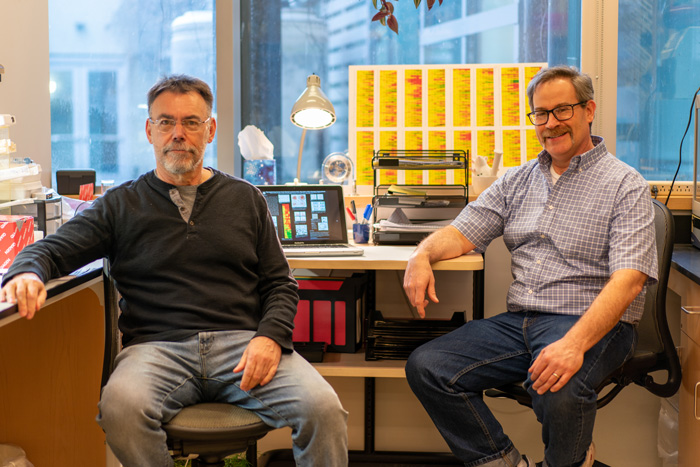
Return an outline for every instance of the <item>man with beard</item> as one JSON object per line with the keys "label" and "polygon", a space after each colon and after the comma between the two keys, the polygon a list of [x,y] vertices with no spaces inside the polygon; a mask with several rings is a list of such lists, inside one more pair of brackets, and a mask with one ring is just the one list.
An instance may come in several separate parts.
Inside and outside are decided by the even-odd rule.
{"label": "man with beard", "polygon": [[291,426],[297,466],[347,466],[346,414],[331,386],[292,347],[292,329],[298,299],[297,286],[282,251],[265,200],[259,190],[247,182],[202,165],[205,149],[215,136],[216,120],[211,116],[213,97],[208,85],[195,78],[180,75],[163,78],[148,91],[147,139],[154,146],[156,169],[109,191],[53,234],[21,251],[4,277],[0,300],[17,303],[19,315],[30,320],[46,299],[45,281],[68,273],[93,260],[106,257],[121,296],[119,325],[124,348],[117,356],[116,367],[102,393],[97,420],[106,433],[107,442],[124,467],[173,466],[161,425],[174,417],[182,407],[201,402],[224,402],[240,405],[258,414],[266,424],[274,427]]}
{"label": "man with beard", "polygon": [[636,326],[643,312],[645,287],[657,280],[657,259],[653,224],[654,215],[647,182],[633,169],[609,154],[602,139],[589,133],[596,109],[591,78],[575,69],[561,66],[541,70],[526,88],[532,112],[528,116],[544,149],[535,160],[510,170],[462,211],[453,224],[431,235],[420,244],[407,264],[403,288],[422,317],[429,301],[438,302],[431,263],[473,251],[484,252],[491,241],[500,235],[511,253],[513,282],[508,292],[507,312],[485,319],[470,321],[459,329],[419,347],[410,357],[406,368],[409,383],[456,456],[468,466],[523,467],[536,465],[515,448],[482,399],[483,390],[524,380],[541,427],[545,451],[544,467],[593,466],[595,454],[592,438],[596,407],[596,389],[602,379],[634,353]]}

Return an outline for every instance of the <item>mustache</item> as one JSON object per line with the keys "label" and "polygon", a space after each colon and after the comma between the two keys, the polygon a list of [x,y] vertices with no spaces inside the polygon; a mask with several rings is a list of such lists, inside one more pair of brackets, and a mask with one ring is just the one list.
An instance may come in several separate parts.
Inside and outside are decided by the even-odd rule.
{"label": "mustache", "polygon": [[163,153],[166,154],[172,151],[185,151],[192,154],[195,154],[195,149],[186,145],[182,144],[169,144],[163,148]]}
{"label": "mustache", "polygon": [[569,131],[563,130],[565,131],[559,130],[546,130],[542,132],[542,137],[545,138],[555,137],[570,133]]}

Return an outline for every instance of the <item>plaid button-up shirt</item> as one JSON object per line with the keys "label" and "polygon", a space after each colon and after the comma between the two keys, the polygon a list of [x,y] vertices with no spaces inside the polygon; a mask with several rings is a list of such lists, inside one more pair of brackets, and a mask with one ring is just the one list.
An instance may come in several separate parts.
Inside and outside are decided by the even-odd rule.
{"label": "plaid button-up shirt", "polygon": [[[613,272],[620,269],[636,269],[649,276],[647,285],[656,281],[658,267],[653,223],[654,214],[647,183],[639,173],[608,152],[602,138],[593,137],[594,149],[572,159],[567,170],[553,186],[550,170],[552,160],[547,151],[542,151],[536,159],[507,172],[462,211],[452,224],[483,253],[492,240],[502,235],[512,258],[512,273],[514,280],[509,290],[507,300],[509,312],[526,310],[573,315],[582,315],[598,295]],[[645,292],[641,292],[621,317],[624,322],[637,323],[642,316]]]}

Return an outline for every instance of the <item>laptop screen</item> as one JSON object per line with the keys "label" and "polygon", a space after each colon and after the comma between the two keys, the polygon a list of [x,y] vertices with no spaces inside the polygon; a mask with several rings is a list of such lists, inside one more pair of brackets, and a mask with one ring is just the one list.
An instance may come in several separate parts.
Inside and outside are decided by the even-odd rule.
{"label": "laptop screen", "polygon": [[266,185],[258,187],[265,197],[282,246],[292,244],[322,244],[347,243],[347,238],[342,187],[338,185]]}

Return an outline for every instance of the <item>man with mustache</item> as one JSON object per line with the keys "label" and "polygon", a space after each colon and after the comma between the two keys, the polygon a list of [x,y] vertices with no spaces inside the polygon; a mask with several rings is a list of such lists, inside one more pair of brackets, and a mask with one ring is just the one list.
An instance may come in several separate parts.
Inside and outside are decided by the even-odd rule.
{"label": "man with mustache", "polygon": [[593,466],[595,453],[592,437],[596,408],[596,389],[602,379],[634,353],[636,326],[643,312],[645,287],[657,280],[657,260],[653,225],[654,215],[647,182],[634,170],[608,153],[602,138],[590,135],[596,106],[590,77],[571,67],[559,66],[540,70],[526,88],[532,112],[528,114],[543,149],[536,159],[510,170],[462,211],[452,224],[423,240],[410,259],[405,272],[404,290],[422,317],[429,301],[438,302],[431,263],[473,251],[484,252],[491,241],[501,235],[511,254],[513,281],[508,291],[507,312],[485,319],[470,321],[459,329],[417,348],[408,359],[406,370],[409,383],[455,455],[469,467],[528,467],[536,464],[520,454],[482,399],[483,390],[524,380],[541,427],[545,450],[544,467]]}
{"label": "man with mustache", "polygon": [[21,251],[4,277],[0,300],[16,302],[20,316],[31,319],[47,298],[44,283],[99,258],[108,257],[111,273],[121,294],[119,323],[124,348],[117,356],[115,369],[103,390],[97,419],[113,452],[125,467],[172,467],[161,424],[170,421],[183,407],[200,402],[229,402],[256,412],[270,427],[291,426],[297,466],[347,466],[346,413],[333,389],[306,360],[292,350],[292,335],[298,288],[283,253],[264,197],[252,184],[203,165],[205,149],[215,136],[216,120],[211,114],[213,98],[209,85],[198,79],[178,74],[158,81],[148,92],[148,118],[145,125],[147,138],[154,148],[157,168],[133,181],[111,189],[55,233]]}

